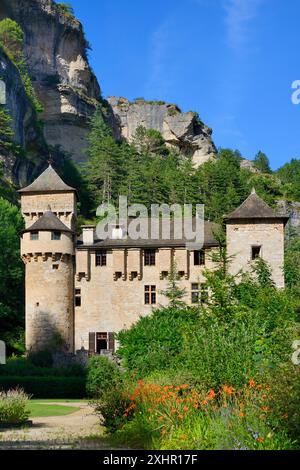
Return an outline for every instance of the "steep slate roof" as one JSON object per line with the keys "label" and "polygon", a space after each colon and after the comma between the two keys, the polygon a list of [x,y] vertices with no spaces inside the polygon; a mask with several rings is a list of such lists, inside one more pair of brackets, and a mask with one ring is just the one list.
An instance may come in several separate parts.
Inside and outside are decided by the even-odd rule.
{"label": "steep slate roof", "polygon": [[246,219],[280,219],[286,221],[290,218],[285,214],[278,214],[259,197],[253,188],[251,193],[247,199],[236,209],[232,212],[225,216],[225,220]]}
{"label": "steep slate roof", "polygon": [[70,232],[74,232],[66,226],[53,212],[49,211],[47,211],[31,226],[28,228],[22,231],[22,233],[24,233],[34,231],[51,231]]}
{"label": "steep slate roof", "polygon": [[[174,247],[184,247],[190,241],[185,238],[179,239],[174,239],[174,226],[171,220],[170,229],[170,238],[166,239],[162,238],[162,232],[160,227],[159,235],[160,235],[158,239],[151,239],[150,232],[147,240],[140,239],[136,240],[132,239],[128,236],[121,239],[113,239],[109,238],[102,240],[97,239],[97,235],[95,232],[95,241],[93,245],[83,245],[82,236],[79,237],[77,244],[77,248],[85,249],[88,247],[103,249],[116,247],[125,248],[132,248],[136,247],[145,248]],[[204,221],[204,246],[218,246],[218,242],[215,238],[214,233],[220,226],[214,222]],[[150,227],[150,219],[148,219],[149,223],[149,229]],[[129,219],[128,223],[130,223]]]}
{"label": "steep slate roof", "polygon": [[53,192],[57,192],[72,191],[76,192],[76,190],[64,183],[64,182],[59,176],[50,164],[48,167],[33,183],[26,187],[19,190],[18,193],[31,193],[48,192],[46,191]]}

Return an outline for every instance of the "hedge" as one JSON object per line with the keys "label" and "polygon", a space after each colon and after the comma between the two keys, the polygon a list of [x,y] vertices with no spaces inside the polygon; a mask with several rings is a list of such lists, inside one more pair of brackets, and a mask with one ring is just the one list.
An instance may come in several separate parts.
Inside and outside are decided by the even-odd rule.
{"label": "hedge", "polygon": [[18,377],[14,376],[0,376],[0,390],[6,391],[10,389],[19,388],[23,389],[27,393],[31,395],[35,398],[83,398],[86,396],[85,383],[85,377],[50,377],[22,376]]}

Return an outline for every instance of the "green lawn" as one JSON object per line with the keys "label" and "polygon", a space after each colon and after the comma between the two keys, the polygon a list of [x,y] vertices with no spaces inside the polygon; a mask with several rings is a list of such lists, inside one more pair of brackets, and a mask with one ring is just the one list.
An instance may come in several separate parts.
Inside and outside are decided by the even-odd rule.
{"label": "green lawn", "polygon": [[48,402],[43,403],[38,400],[29,400],[28,407],[30,411],[30,418],[38,417],[61,416],[67,415],[79,410],[80,408],[72,406],[60,405],[52,404]]}

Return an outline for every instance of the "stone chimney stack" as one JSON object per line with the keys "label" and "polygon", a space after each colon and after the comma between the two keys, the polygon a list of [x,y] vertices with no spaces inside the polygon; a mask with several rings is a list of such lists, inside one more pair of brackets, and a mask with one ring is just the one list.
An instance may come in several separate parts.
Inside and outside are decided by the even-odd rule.
{"label": "stone chimney stack", "polygon": [[94,237],[95,225],[84,225],[80,228],[82,228],[82,234],[83,244],[86,245],[93,245],[94,241]]}

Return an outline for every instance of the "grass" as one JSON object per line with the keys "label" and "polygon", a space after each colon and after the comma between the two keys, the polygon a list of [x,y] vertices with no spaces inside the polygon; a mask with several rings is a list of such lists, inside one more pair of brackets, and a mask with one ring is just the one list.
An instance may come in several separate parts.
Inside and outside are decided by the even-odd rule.
{"label": "grass", "polygon": [[30,411],[30,418],[39,417],[62,416],[71,414],[79,410],[80,408],[74,406],[70,406],[53,404],[50,402],[42,402],[38,400],[29,400],[28,407]]}

